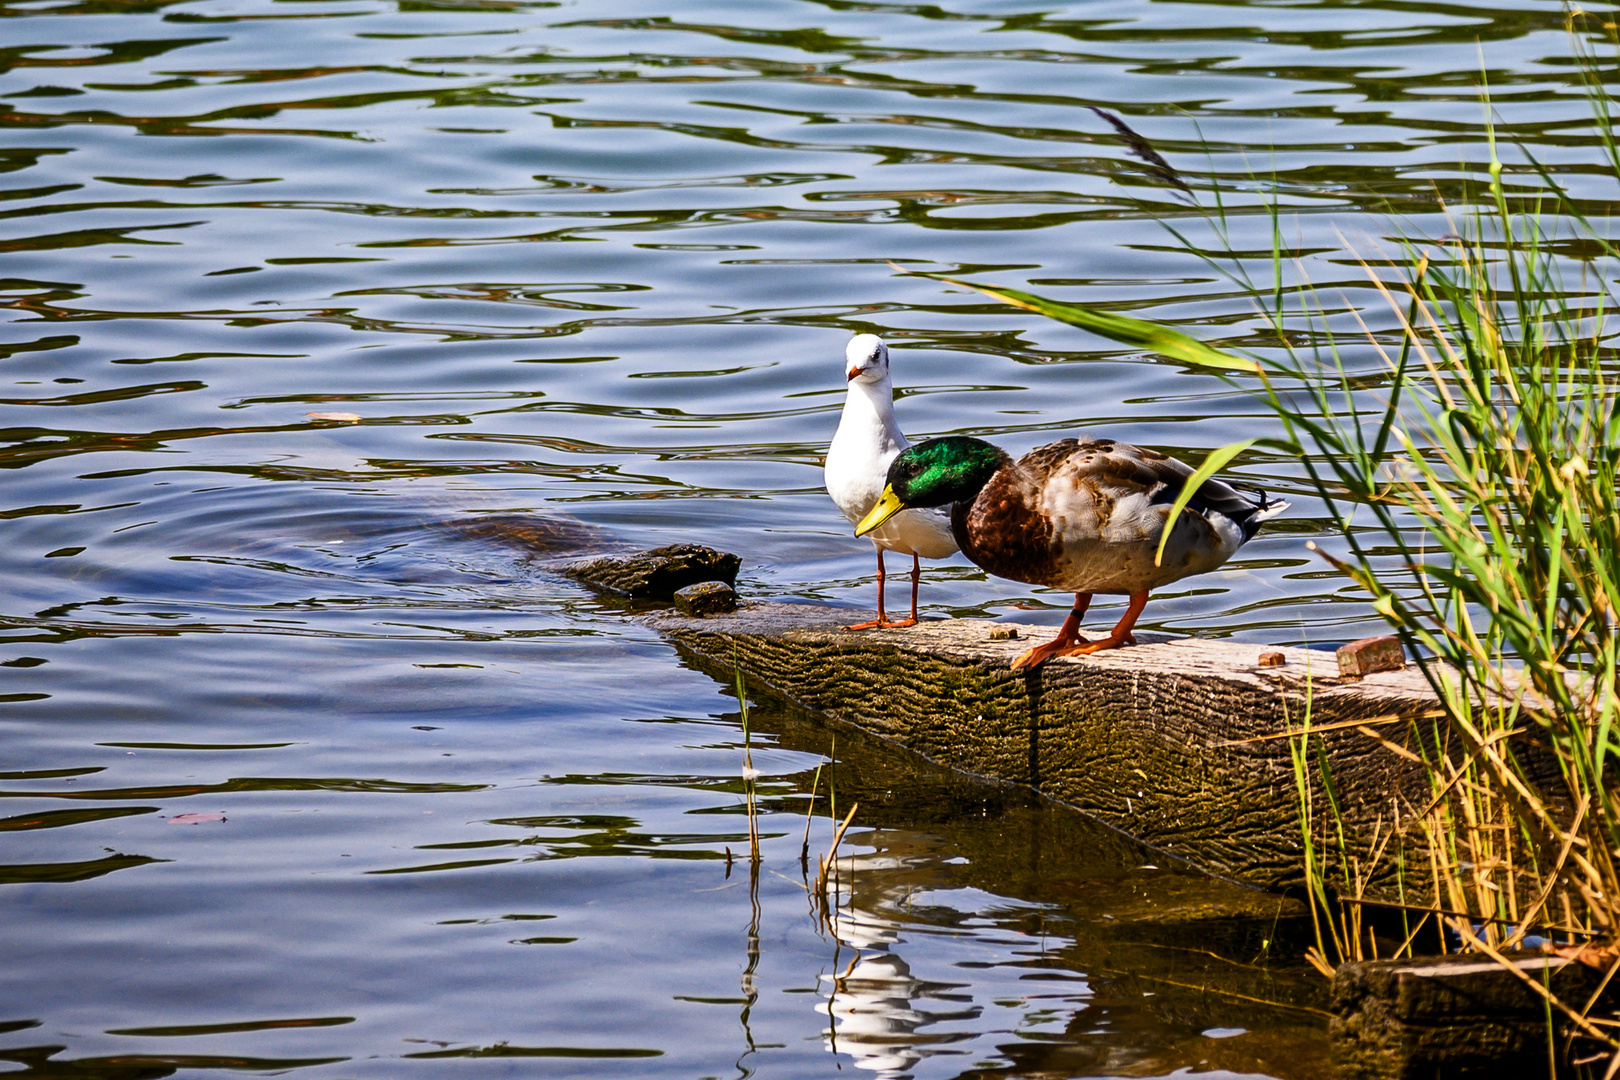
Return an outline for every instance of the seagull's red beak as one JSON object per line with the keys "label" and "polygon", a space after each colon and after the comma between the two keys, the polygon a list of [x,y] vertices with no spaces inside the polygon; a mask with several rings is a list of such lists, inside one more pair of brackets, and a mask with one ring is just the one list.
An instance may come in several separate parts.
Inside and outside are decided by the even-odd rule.
{"label": "seagull's red beak", "polygon": [[863,369],[856,367],[850,367],[847,372],[847,380],[852,380],[861,374]]}

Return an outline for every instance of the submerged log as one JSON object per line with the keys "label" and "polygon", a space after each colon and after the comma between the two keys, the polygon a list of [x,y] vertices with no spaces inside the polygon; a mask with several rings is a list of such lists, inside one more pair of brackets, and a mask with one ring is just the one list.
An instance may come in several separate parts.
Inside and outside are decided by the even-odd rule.
{"label": "submerged log", "polygon": [[860,612],[817,605],[751,602],[732,613],[694,618],[664,611],[638,616],[729,681],[735,661],[752,689],[768,689],[804,709],[858,726],[952,767],[1039,790],[1206,872],[1265,889],[1287,888],[1301,883],[1300,805],[1290,738],[1308,717],[1332,776],[1351,853],[1366,857],[1397,811],[1428,799],[1428,775],[1413,761],[1391,750],[1437,702],[1420,672],[1409,669],[1341,679],[1333,653],[1141,634],[1142,644],[1086,657],[1057,658],[1032,673],[1013,673],[1008,664],[1024,647],[1051,636],[1053,628],[969,620],[930,620],[912,628],[849,632],[842,625],[867,617]]}
{"label": "submerged log", "polygon": [[740,566],[740,557],[704,546],[681,543],[644,551],[604,555],[558,564],[559,572],[601,589],[629,598],[671,601],[677,592],[692,586],[713,582],[733,585]]}

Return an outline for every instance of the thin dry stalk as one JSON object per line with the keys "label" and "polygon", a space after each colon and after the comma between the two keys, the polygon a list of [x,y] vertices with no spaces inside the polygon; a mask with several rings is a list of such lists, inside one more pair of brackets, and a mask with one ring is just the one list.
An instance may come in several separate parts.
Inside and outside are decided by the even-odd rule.
{"label": "thin dry stalk", "polygon": [[744,741],[744,752],[742,772],[747,819],[750,859],[752,864],[757,865],[761,857],[758,817],[757,772],[752,764],[750,719],[744,679],[740,667],[734,657],[735,688],[739,704]]}
{"label": "thin dry stalk", "polygon": [[838,848],[858,809],[859,803],[854,803],[851,807],[844,819],[835,829],[828,852],[819,859],[815,891],[820,907],[822,918],[830,928],[837,898],[830,898],[831,891],[839,886],[836,879],[831,877],[836,873]]}
{"label": "thin dry stalk", "polygon": [[822,764],[818,763],[814,774],[806,808],[805,825],[800,857],[801,867],[807,869],[808,863],[808,848],[811,828],[813,821],[813,809],[822,768]]}

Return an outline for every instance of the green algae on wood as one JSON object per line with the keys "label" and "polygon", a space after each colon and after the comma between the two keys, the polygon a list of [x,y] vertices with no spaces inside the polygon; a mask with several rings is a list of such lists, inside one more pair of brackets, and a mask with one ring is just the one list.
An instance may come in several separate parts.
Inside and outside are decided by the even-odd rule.
{"label": "green algae on wood", "polygon": [[[1351,850],[1371,851],[1375,830],[1387,833],[1395,805],[1405,810],[1428,800],[1428,775],[1357,728],[1402,731],[1390,718],[1423,715],[1437,704],[1420,671],[1385,672],[1354,680],[1340,678],[1332,654],[1200,639],[1158,639],[1092,656],[1059,658],[1028,674],[1009,671],[1009,660],[1050,628],[1020,626],[1018,639],[993,636],[1008,625],[967,619],[931,621],[906,629],[851,632],[841,629],[859,613],[816,605],[753,602],[730,614],[694,619],[659,611],[639,618],[711,664],[740,666],[750,685],[766,687],[797,705],[887,738],[953,768],[1035,788],[1206,872],[1265,889],[1291,888],[1302,881],[1298,795],[1287,733],[1298,729],[1308,709],[1334,778]],[[1283,665],[1260,667],[1261,652],[1284,654]]]}

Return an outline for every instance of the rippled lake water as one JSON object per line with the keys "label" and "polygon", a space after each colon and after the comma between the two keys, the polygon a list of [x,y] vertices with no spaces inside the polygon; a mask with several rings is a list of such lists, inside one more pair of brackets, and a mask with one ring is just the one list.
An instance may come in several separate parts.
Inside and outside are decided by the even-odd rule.
{"label": "rippled lake water", "polygon": [[[1251,401],[1219,381],[888,266],[952,271],[1174,322],[1206,338],[1253,345],[1261,329],[1250,302],[1163,228],[1207,240],[1202,218],[1148,171],[1090,105],[1115,111],[1160,150],[1208,208],[1221,185],[1237,248],[1262,260],[1272,241],[1261,188],[1278,184],[1287,238],[1324,294],[1374,308],[1355,258],[1398,230],[1447,232],[1441,205],[1484,169],[1482,77],[1504,126],[1580,188],[1595,156],[1560,5],[1544,2],[855,2],[641,3],[472,0],[25,0],[0,4],[0,374],[0,796],[0,1072],[133,1079],[260,1070],[311,1077],[1002,1075],[1326,1074],[1324,997],[1275,901],[1185,873],[1029,794],[977,784],[757,700],[752,714],[767,837],[756,883],[742,862],[741,729],[732,691],[622,613],[464,526],[484,514],[569,516],[640,547],[688,539],[742,553],[747,594],[869,606],[871,558],[821,491],[818,464],[844,396],[842,346],[854,331],[888,339],[907,432],[990,434],[1015,452],[1084,428],[1188,456],[1267,428]],[[1374,626],[1364,605],[1303,550],[1324,525],[1292,462],[1252,452],[1237,471],[1296,503],[1229,568],[1157,595],[1142,626],[1259,641],[1332,643]],[[814,770],[832,759],[839,800],[860,800],[842,914],[830,928],[812,916],[798,862]],[[926,569],[927,612],[1057,622],[1069,599],[986,577],[960,558]],[[813,851],[831,832],[823,801],[810,822]]]}

